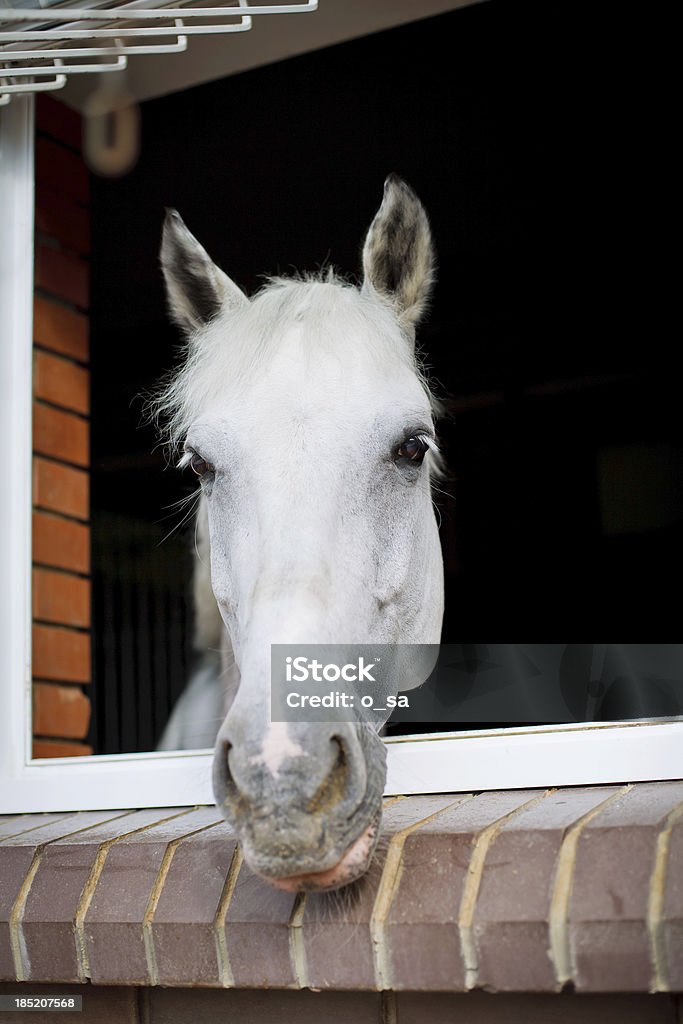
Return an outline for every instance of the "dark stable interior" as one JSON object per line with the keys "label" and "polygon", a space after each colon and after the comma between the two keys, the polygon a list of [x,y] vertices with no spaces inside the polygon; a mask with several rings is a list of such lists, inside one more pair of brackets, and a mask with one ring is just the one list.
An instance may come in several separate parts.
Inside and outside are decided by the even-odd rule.
{"label": "dark stable interior", "polygon": [[[333,265],[345,274],[359,274],[361,241],[380,202],[384,177],[393,170],[413,185],[430,215],[438,256],[438,284],[418,339],[448,413],[438,428],[449,472],[437,495],[446,570],[445,642],[478,631],[603,631],[616,626],[641,633],[679,621],[670,588],[678,581],[683,527],[683,470],[679,382],[665,357],[671,331],[658,321],[660,280],[653,287],[651,224],[665,212],[660,170],[667,160],[634,54],[647,49],[651,26],[623,11],[617,24],[588,4],[490,1],[142,104],[142,152],[135,170],[119,180],[93,179],[92,370],[92,483],[95,583],[95,712],[92,739],[98,752],[153,748],[192,662],[187,583],[191,569],[192,532],[183,527],[159,544],[183,515],[166,507],[192,490],[195,482],[167,465],[152,428],[143,423],[140,399],[174,363],[180,337],[167,319],[157,254],[164,207],[175,206],[217,263],[251,294],[268,274]],[[463,645],[463,657],[477,667],[488,645]],[[627,701],[617,714],[636,714]]]}

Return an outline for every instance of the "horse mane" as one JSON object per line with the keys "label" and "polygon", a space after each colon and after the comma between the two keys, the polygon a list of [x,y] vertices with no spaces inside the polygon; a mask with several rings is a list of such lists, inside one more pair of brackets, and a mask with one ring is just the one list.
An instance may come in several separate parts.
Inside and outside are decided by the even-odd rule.
{"label": "horse mane", "polygon": [[[400,360],[417,375],[429,399],[434,415],[438,417],[441,407],[430,386],[426,371],[412,341],[402,331],[391,303],[370,287],[360,289],[339,276],[331,268],[318,274],[293,277],[270,277],[251,301],[231,308],[224,306],[212,320],[190,337],[181,366],[169,374],[149,404],[150,412],[173,454],[177,454],[193,421],[223,398],[227,389],[239,389],[273,356],[284,333],[295,324],[301,328],[305,358],[313,360],[322,347],[351,360],[362,345],[365,355],[377,360],[380,367],[390,361]],[[432,473],[438,470],[438,457],[432,461]]]}

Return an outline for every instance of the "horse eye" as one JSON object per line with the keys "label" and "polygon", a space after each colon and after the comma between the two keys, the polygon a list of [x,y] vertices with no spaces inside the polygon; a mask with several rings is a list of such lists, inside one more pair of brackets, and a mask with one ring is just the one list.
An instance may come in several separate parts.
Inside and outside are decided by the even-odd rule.
{"label": "horse eye", "polygon": [[397,457],[404,458],[414,464],[421,464],[428,449],[428,446],[422,438],[417,436],[411,436],[404,441],[397,450]]}
{"label": "horse eye", "polygon": [[202,477],[208,473],[211,472],[212,468],[209,463],[196,453],[193,453],[189,464],[193,471],[200,477]]}

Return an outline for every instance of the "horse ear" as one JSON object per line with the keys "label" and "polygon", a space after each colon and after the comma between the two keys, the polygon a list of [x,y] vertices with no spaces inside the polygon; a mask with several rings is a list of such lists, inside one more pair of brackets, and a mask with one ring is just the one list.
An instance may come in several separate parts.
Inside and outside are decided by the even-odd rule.
{"label": "horse ear", "polygon": [[395,302],[401,319],[408,328],[414,328],[423,313],[431,291],[434,279],[434,252],[427,215],[418,197],[408,185],[396,175],[392,174],[385,180],[383,201],[368,231],[363,248],[363,267],[365,279],[377,292],[390,298]]}
{"label": "horse ear", "polygon": [[207,323],[223,306],[236,307],[248,302],[247,297],[231,279],[213,263],[207,253],[187,228],[177,211],[170,209],[166,214],[163,230],[160,256],[171,314],[176,323],[188,334]]}

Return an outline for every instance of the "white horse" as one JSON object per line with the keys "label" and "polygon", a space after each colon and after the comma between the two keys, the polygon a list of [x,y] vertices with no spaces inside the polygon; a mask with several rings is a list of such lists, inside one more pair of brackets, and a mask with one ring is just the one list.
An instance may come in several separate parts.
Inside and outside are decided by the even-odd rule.
{"label": "white horse", "polygon": [[160,745],[163,749],[215,746],[214,791],[218,808],[236,828],[248,864],[271,883],[288,890],[337,888],[365,872],[377,841],[386,768],[385,748],[376,728],[361,722],[271,722],[271,643],[351,643],[437,644],[443,613],[443,564],[429,485],[439,460],[434,427],[435,406],[416,357],[415,331],[433,282],[433,250],[427,217],[418,198],[404,182],[392,175],[363,245],[363,284],[359,289],[334,277],[272,280],[251,300],[214,264],[175,211],[168,211],[160,253],[171,313],[188,338],[185,363],[164,389],[157,408],[167,421],[170,439],[201,480],[195,592],[199,641],[214,652],[179,701]]}

